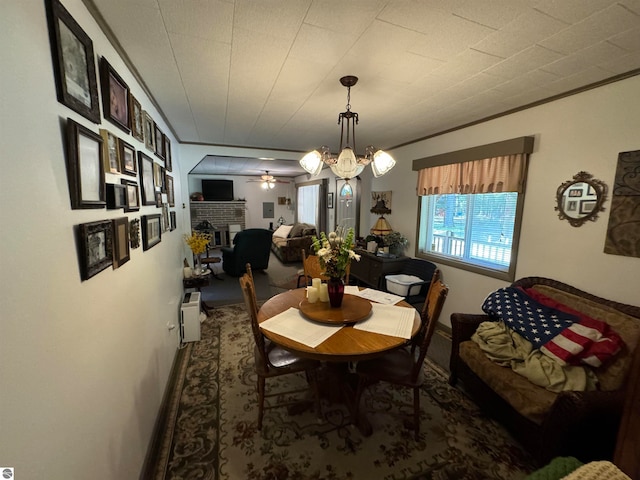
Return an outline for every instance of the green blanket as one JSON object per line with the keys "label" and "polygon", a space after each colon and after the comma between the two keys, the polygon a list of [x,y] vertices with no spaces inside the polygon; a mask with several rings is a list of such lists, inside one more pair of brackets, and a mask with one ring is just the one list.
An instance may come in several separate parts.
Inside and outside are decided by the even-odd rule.
{"label": "green blanket", "polygon": [[551,392],[597,390],[597,378],[591,369],[580,366],[563,366],[533,347],[531,343],[507,327],[501,322],[488,321],[481,323],[472,338],[489,359],[503,366],[510,366],[513,371],[523,376],[536,385],[543,387]]}

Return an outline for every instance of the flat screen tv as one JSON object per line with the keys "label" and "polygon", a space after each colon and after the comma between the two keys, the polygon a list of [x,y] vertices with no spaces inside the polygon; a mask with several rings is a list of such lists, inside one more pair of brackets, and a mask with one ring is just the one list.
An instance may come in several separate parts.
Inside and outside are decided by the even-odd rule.
{"label": "flat screen tv", "polygon": [[233,180],[209,179],[202,179],[202,193],[205,201],[234,201]]}

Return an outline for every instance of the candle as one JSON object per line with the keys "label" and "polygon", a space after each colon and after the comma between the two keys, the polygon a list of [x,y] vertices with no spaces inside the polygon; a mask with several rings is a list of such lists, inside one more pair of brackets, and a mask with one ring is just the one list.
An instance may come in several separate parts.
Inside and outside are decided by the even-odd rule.
{"label": "candle", "polygon": [[319,278],[313,278],[312,281],[312,287],[316,288],[319,292],[320,291],[321,279]]}
{"label": "candle", "polygon": [[318,297],[319,293],[318,288],[311,286],[312,287],[307,287],[307,299],[309,303],[314,303],[318,301]]}
{"label": "candle", "polygon": [[328,302],[329,300],[328,290],[328,286],[325,282],[320,285],[319,296],[319,300],[322,302]]}

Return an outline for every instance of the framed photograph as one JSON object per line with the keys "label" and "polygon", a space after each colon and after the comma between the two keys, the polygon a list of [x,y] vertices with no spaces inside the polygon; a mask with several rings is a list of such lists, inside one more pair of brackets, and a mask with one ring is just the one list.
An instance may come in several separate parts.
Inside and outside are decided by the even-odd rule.
{"label": "framed photograph", "polygon": [[115,209],[126,208],[127,200],[127,196],[126,188],[123,184],[118,184],[106,183],[106,199],[107,209]]}
{"label": "framed photograph", "polygon": [[278,205],[286,205],[286,197],[278,197]]}
{"label": "framed photograph", "polygon": [[584,200],[580,201],[579,209],[579,213],[582,214],[588,214],[592,213],[596,205],[597,201],[595,200]]}
{"label": "framed photograph", "polygon": [[161,207],[162,207],[162,231],[163,233],[169,230],[170,226],[169,210],[167,209],[169,208],[167,203],[163,203]]}
{"label": "framed photograph", "polygon": [[143,125],[145,146],[151,151],[155,152],[155,124],[153,120],[149,114],[145,111],[143,111]]}
{"label": "framed photograph", "polygon": [[569,197],[582,197],[583,193],[583,190],[578,188],[579,189],[569,189]]}
{"label": "framed photograph", "polygon": [[175,207],[174,185],[173,178],[172,176],[168,175],[165,174],[165,187],[167,195],[167,201],[170,207]]}
{"label": "framed photograph", "polygon": [[153,159],[142,152],[138,150],[139,162],[139,168],[140,184],[142,191],[141,198],[142,196],[142,205],[155,205],[156,203],[154,183],[154,164]]}
{"label": "framed photograph", "polygon": [[113,256],[112,252],[113,248],[112,223],[110,219],[101,221],[86,223],[78,225],[78,240],[81,280],[87,280],[113,264]]}
{"label": "framed photograph", "polygon": [[103,168],[106,173],[113,173],[115,174],[120,173],[120,164],[118,154],[118,138],[106,129],[100,129],[99,131],[103,141],[102,145],[103,151]]}
{"label": "framed photograph", "polygon": [[137,171],[135,155],[136,152],[134,147],[121,139],[118,139],[118,158],[120,167],[120,171],[125,174],[135,176],[137,175]]}
{"label": "framed photograph", "polygon": [[171,147],[171,143],[169,138],[165,135],[163,135],[164,148],[163,149],[165,164],[166,169],[171,172],[172,170]]}
{"label": "framed photograph", "polygon": [[144,141],[143,111],[140,104],[136,98],[131,94],[129,96],[130,117],[131,133],[133,137],[140,141]]}
{"label": "framed photograph", "polygon": [[146,251],[161,242],[161,214],[153,214],[151,215],[144,215],[141,219],[143,251]]}
{"label": "framed photograph", "polygon": [[121,179],[121,183],[125,188],[125,201],[124,210],[125,212],[138,211],[140,208],[140,201],[138,185],[136,182],[129,180],[125,179]]}
{"label": "framed photograph", "polygon": [[163,139],[164,135],[160,128],[159,128],[157,124],[154,124],[155,140],[155,154],[160,158],[164,160],[165,156],[164,155],[164,141]]}
{"label": "framed photograph", "polygon": [[334,194],[333,192],[329,192],[328,194],[327,192],[327,208],[332,209],[334,208]]}
{"label": "framed photograph", "polygon": [[134,218],[129,223],[129,241],[131,249],[135,249],[140,247],[140,219]]}
{"label": "framed photograph", "polygon": [[170,211],[170,231],[172,231],[176,229],[177,227],[176,212],[174,211]]}
{"label": "framed photograph", "polygon": [[107,61],[105,57],[101,57],[100,64],[101,90],[102,95],[103,113],[105,118],[127,133],[130,133],[129,96],[129,90],[128,86]]}
{"label": "framed photograph", "polygon": [[101,136],[81,125],[71,119],[67,119],[67,173],[70,193],[71,209],[105,208],[105,175],[103,167],[102,145],[103,141]]}
{"label": "framed photograph", "polygon": [[127,217],[123,217],[112,220],[113,238],[113,269],[117,269],[125,263],[130,260],[129,235],[129,222]]}
{"label": "framed photograph", "polygon": [[156,191],[155,194],[155,200],[156,198],[155,205],[156,207],[161,208],[163,204],[162,199],[162,193],[158,191]]}
{"label": "framed photograph", "polygon": [[165,177],[165,169],[159,164],[154,162],[153,168],[154,176],[154,186],[156,190],[166,194]]}
{"label": "framed photograph", "polygon": [[58,0],[48,0],[46,4],[53,64],[58,101],[96,124],[100,124],[100,112],[95,60],[92,41],[89,37]]}

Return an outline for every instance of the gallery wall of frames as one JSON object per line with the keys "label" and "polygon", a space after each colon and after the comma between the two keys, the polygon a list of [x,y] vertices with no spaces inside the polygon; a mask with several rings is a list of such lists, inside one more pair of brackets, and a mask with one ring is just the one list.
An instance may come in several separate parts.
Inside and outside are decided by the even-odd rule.
{"label": "gallery wall of frames", "polygon": [[[81,280],[87,280],[109,267],[117,269],[130,260],[130,250],[141,247],[146,251],[161,242],[163,234],[176,229],[175,203],[171,140],[130,91],[127,84],[104,56],[96,58],[91,39],[65,8],[59,0],[50,0],[46,3],[57,96],[59,102],[96,124],[96,128],[88,128],[70,118],[66,120],[66,163],[71,209],[111,209],[134,214],[112,219],[101,219],[76,225],[79,264]],[[159,213],[135,216],[142,206],[155,206]],[[132,139],[138,140],[145,147],[136,151]],[[112,178],[119,179],[119,183],[105,181],[106,173]]]}

